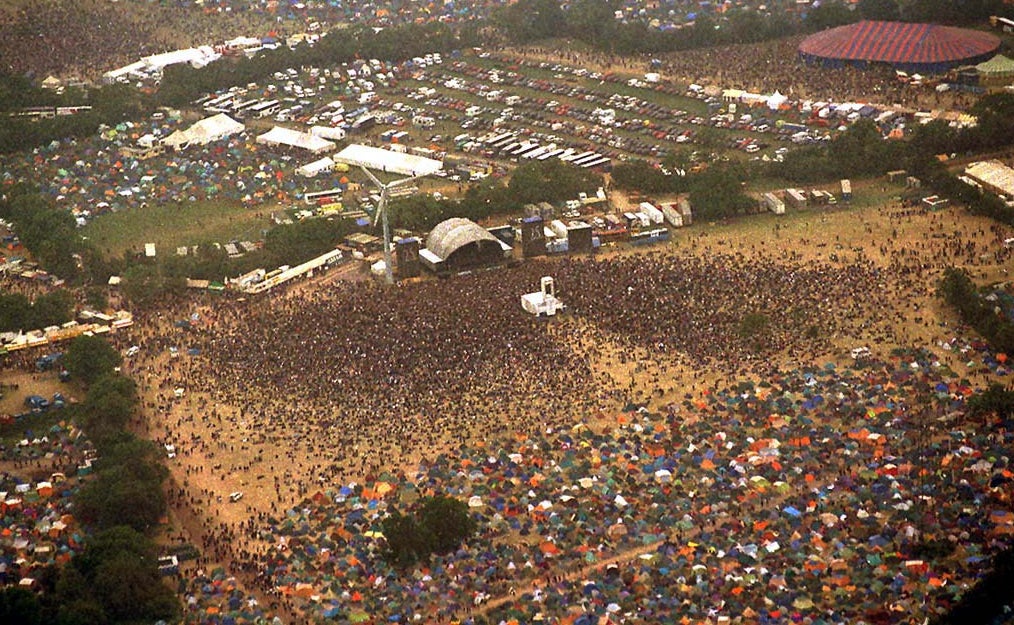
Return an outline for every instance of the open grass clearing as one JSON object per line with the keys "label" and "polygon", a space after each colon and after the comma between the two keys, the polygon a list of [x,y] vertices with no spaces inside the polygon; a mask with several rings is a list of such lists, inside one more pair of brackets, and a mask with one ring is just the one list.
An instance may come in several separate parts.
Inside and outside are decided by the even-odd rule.
{"label": "open grass clearing", "polygon": [[130,251],[141,252],[145,243],[155,243],[156,250],[171,251],[180,246],[214,242],[224,243],[234,240],[256,240],[262,238],[262,230],[269,226],[267,219],[270,210],[262,206],[251,208],[235,202],[209,200],[205,201],[158,206],[101,215],[83,228],[83,233],[104,255],[117,256]]}

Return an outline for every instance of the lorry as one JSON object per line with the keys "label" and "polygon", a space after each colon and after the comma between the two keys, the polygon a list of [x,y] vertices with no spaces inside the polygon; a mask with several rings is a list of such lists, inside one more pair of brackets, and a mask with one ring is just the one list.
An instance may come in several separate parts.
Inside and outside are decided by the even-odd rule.
{"label": "lorry", "polygon": [[842,179],[840,183],[843,201],[847,202],[851,201],[852,197],[852,192],[851,183],[849,179]]}

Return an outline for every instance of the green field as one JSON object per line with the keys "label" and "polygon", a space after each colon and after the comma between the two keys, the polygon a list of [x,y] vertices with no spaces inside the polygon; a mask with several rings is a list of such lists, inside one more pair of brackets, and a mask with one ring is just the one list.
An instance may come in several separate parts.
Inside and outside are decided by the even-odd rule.
{"label": "green field", "polygon": [[81,232],[99,251],[108,256],[119,256],[128,251],[141,252],[145,243],[155,243],[156,250],[173,251],[180,246],[214,242],[224,243],[235,240],[258,240],[262,238],[262,230],[268,228],[270,209],[264,206],[249,208],[235,202],[206,201],[151,207],[101,215],[86,226]]}

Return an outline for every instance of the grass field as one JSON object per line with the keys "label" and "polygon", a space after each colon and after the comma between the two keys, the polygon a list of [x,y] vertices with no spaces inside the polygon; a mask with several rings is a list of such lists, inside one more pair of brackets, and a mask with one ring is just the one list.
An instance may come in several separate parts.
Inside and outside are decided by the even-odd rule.
{"label": "grass field", "polygon": [[82,232],[102,253],[111,256],[119,256],[126,252],[142,250],[145,243],[154,243],[157,250],[173,250],[179,246],[215,242],[224,243],[234,240],[257,240],[262,238],[262,230],[268,228],[268,209],[261,207],[249,208],[235,202],[207,201],[151,207],[144,209],[105,214],[93,220]]}

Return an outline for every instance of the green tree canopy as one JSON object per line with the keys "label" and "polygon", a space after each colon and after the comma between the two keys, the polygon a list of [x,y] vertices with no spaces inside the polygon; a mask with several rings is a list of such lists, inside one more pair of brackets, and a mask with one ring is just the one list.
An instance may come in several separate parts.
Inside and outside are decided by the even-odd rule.
{"label": "green tree canopy", "polygon": [[125,428],[134,414],[138,403],[136,384],[128,377],[113,372],[103,375],[92,383],[86,397],[78,408],[84,429],[91,439],[98,445],[103,441],[115,436]]}
{"label": "green tree canopy", "polygon": [[160,482],[141,480],[127,467],[118,465],[100,471],[81,488],[76,496],[77,512],[84,523],[99,529],[111,528],[121,525],[125,525],[139,532],[146,532],[155,527],[166,509],[166,501]]}
{"label": "green tree canopy", "polygon": [[405,567],[427,559],[434,553],[441,554],[450,552],[459,547],[461,542],[474,535],[477,530],[477,523],[468,513],[467,504],[443,494],[421,500],[411,515],[404,515],[395,509],[382,523],[385,540],[384,557],[398,567]]}
{"label": "green tree canopy", "polygon": [[[88,542],[84,551],[72,560],[70,566],[76,567],[88,584],[88,597],[98,604],[85,608],[97,617],[108,618],[111,623],[151,623],[161,619],[172,621],[179,613],[179,604],[171,589],[160,581],[155,544],[143,534],[130,527],[118,525],[96,532]],[[83,602],[83,607],[94,602],[79,596],[70,600]],[[82,622],[65,615],[69,623]],[[71,592],[68,597],[76,597],[76,593]]]}
{"label": "green tree canopy", "polygon": [[896,21],[900,19],[900,8],[897,0],[858,0],[857,8],[862,17],[867,20],[890,21]]}
{"label": "green tree canopy", "polygon": [[71,375],[89,385],[103,376],[113,372],[122,362],[122,356],[102,337],[82,335],[75,338],[71,343],[64,357],[64,365]]}
{"label": "green tree canopy", "polygon": [[557,159],[548,159],[544,161],[532,161],[519,166],[512,174],[508,188],[515,201],[522,204],[543,202],[557,203],[570,199],[576,199],[580,192],[592,192],[602,185],[602,176]]}
{"label": "green tree canopy", "polygon": [[32,591],[16,586],[7,586],[0,589],[0,622],[7,623],[29,625],[41,625],[43,621],[40,602]]}

